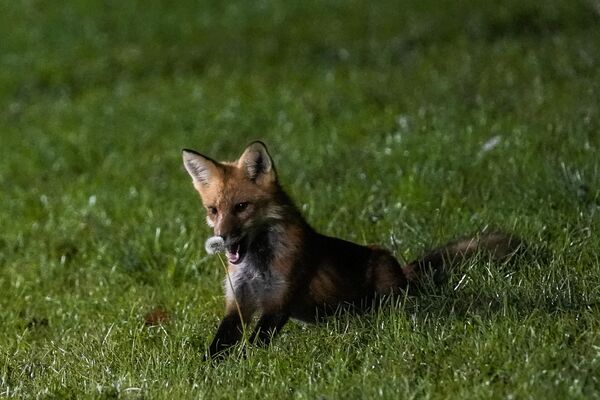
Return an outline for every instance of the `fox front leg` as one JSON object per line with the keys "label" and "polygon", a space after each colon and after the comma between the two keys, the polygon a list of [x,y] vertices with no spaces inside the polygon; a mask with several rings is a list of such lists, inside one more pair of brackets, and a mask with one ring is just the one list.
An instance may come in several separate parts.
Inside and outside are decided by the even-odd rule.
{"label": "fox front leg", "polygon": [[224,317],[220,324],[213,340],[208,350],[208,358],[215,359],[224,356],[230,348],[241,340],[243,333],[243,324],[238,312],[231,312]]}
{"label": "fox front leg", "polygon": [[252,335],[251,334],[250,342],[261,346],[267,346],[273,337],[278,334],[288,320],[289,318],[289,313],[283,312],[278,312],[274,313],[266,313],[261,316]]}

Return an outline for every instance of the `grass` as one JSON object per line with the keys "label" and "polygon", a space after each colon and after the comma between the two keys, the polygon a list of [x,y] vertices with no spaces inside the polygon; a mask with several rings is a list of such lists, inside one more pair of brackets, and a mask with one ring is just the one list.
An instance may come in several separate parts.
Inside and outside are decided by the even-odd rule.
{"label": "grass", "polygon": [[[492,2],[476,1],[336,2],[182,2],[3,2],[0,6],[0,338],[0,396],[28,398],[486,398],[600,398],[600,224],[600,9],[597,1]],[[428,296],[401,300],[365,316],[341,315],[315,327],[291,322],[269,350],[249,349],[246,358],[236,355],[215,366],[201,361],[222,312],[222,269],[217,258],[206,256],[202,245],[208,234],[200,204],[181,165],[180,148],[191,147],[220,159],[237,157],[246,143],[259,138],[268,143],[283,183],[309,220],[318,230],[362,243],[377,242],[394,249],[399,257],[412,258],[427,248],[489,225],[515,232],[545,254],[504,268],[481,259],[465,264],[444,287]],[[161,326],[145,327],[144,315],[159,306],[170,316]]]}

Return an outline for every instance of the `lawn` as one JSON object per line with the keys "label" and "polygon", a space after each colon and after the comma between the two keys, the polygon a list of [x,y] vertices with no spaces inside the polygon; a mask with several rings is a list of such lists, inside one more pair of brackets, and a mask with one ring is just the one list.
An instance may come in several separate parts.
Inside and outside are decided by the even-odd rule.
{"label": "lawn", "polygon": [[[413,398],[550,399],[600,398],[600,3],[596,0],[534,1],[256,1],[80,1],[51,2],[29,1],[0,2],[0,313],[0,397],[34,398],[261,399]],[[447,284],[425,296],[396,299],[366,316],[341,314],[320,325],[288,324],[269,349],[239,348],[221,364],[201,361],[223,311],[223,270],[218,258],[205,254],[203,242],[212,233],[204,223],[204,212],[181,163],[180,148],[189,147],[218,159],[233,159],[255,138],[267,142],[282,182],[310,223],[320,231],[362,243],[380,243],[405,260],[447,240],[491,226],[523,237],[535,251],[511,265],[499,265],[481,257],[458,267]],[[151,310],[163,323],[151,327],[144,322]]]}

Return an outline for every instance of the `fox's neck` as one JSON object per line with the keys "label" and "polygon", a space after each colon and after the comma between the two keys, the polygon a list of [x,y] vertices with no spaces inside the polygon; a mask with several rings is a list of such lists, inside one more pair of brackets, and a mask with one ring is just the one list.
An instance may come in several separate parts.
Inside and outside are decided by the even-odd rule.
{"label": "fox's neck", "polygon": [[306,221],[289,196],[280,187],[275,196],[275,207],[278,211],[276,217],[266,220],[264,224],[254,230],[248,248],[248,262],[256,269],[266,272],[272,263],[290,256],[289,251],[296,251],[307,243],[307,239],[315,235],[315,231]]}
{"label": "fox's neck", "polygon": [[314,233],[313,229],[305,219],[302,214],[289,195],[278,185],[278,190],[276,196],[277,202],[279,206],[283,212],[282,219],[282,225],[291,225],[309,233]]}

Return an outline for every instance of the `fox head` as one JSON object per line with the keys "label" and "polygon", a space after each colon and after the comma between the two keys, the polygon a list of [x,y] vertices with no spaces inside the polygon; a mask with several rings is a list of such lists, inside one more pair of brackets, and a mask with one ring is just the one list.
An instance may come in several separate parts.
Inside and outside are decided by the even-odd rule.
{"label": "fox head", "polygon": [[280,188],[277,180],[277,176],[273,162],[264,143],[257,141],[249,144],[237,161],[229,162],[218,162],[193,150],[184,149],[182,153],[184,166],[191,177],[194,187],[198,192],[207,213],[206,219],[209,226],[213,228],[214,234],[224,238],[229,261],[234,264],[241,261],[245,245],[251,239],[252,233],[268,222],[282,218],[282,205],[279,199]]}

